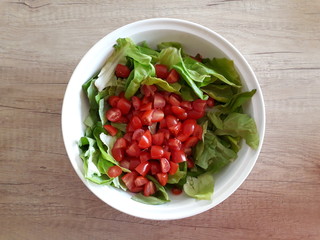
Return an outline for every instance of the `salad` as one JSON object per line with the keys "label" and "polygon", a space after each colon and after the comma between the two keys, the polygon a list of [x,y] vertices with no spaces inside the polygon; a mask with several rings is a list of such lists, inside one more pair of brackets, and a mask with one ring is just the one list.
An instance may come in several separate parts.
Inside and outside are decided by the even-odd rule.
{"label": "salad", "polygon": [[236,159],[242,144],[242,138],[252,149],[258,149],[259,137],[255,122],[251,117],[243,112],[242,105],[251,99],[257,90],[241,91],[242,84],[232,60],[224,58],[204,58],[199,54],[192,56],[185,52],[179,42],[162,42],[154,50],[145,42],[136,45],[130,38],[119,38],[114,46],[114,51],[99,72],[83,84],[82,88],[87,97],[90,106],[89,113],[84,122],[86,129],[83,137],[79,140],[80,156],[83,161],[84,174],[85,178],[97,184],[103,184],[134,193],[132,199],[147,204],[162,204],[170,201],[168,193],[179,194],[183,192],[190,197],[202,200],[210,200],[214,190],[214,174]]}

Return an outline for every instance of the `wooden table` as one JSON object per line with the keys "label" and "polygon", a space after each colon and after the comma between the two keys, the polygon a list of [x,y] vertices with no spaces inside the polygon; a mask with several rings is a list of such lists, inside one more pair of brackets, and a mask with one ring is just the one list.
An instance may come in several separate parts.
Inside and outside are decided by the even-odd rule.
{"label": "wooden table", "polygon": [[[161,1],[134,1],[36,0],[32,1],[4,0],[0,2],[0,132],[0,240],[27,239],[164,239],[320,239],[320,42],[320,0],[286,0],[280,1],[203,0],[195,1],[169,0]],[[185,19],[204,25],[223,35],[242,52],[255,71],[261,85],[265,99],[267,118],[266,136],[261,154],[251,174],[241,187],[228,199],[210,211],[186,219],[173,221],[150,221],[129,216],[113,209],[95,197],[81,182],[74,172],[66,154],[62,139],[60,120],[63,96],[69,79],[76,65],[87,50],[104,35],[121,26],[134,21],[153,17],[169,17]]]}

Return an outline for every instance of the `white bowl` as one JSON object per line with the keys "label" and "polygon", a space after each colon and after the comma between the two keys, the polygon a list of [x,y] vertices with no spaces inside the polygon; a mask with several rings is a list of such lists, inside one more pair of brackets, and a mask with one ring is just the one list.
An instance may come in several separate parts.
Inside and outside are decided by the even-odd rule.
{"label": "white bowl", "polygon": [[[191,22],[175,19],[157,18],[135,22],[122,27],[110,33],[94,45],[83,57],[73,73],[66,90],[62,111],[62,130],[65,147],[71,163],[79,177],[88,188],[100,199],[115,209],[134,216],[148,219],[163,220],[180,219],[198,214],[212,208],[226,199],[242,184],[252,169],[258,157],[264,137],[265,127],[265,111],[263,98],[259,84],[251,68],[239,51],[220,35],[205,27]],[[242,80],[245,90],[257,89],[256,93],[249,104],[245,107],[245,112],[249,114],[255,119],[260,137],[260,145],[258,150],[253,150],[243,143],[237,159],[216,176],[214,193],[211,201],[205,200],[198,201],[183,194],[176,196],[171,196],[171,202],[161,205],[147,205],[131,200],[131,194],[108,186],[103,186],[92,183],[84,178],[82,161],[79,157],[77,142],[84,133],[84,127],[83,122],[88,113],[88,104],[81,87],[83,83],[102,67],[105,61],[111,53],[116,40],[121,37],[129,37],[136,42],[147,41],[153,48],[159,43],[165,41],[177,41],[182,43],[186,53],[193,54],[200,53],[205,57],[225,57],[233,60]]]}

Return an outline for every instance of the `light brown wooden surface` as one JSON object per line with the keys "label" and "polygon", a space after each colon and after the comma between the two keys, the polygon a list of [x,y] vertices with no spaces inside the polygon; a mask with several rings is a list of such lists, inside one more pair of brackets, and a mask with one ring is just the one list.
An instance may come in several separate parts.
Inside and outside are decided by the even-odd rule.
{"label": "light brown wooden surface", "polygon": [[[149,1],[133,1],[37,0],[31,1],[1,0],[0,5],[0,177],[0,240],[26,239],[164,239],[320,239],[320,61],[320,0],[255,1],[228,0],[186,1],[181,0]],[[228,199],[213,209],[196,216],[177,221],[152,221],[135,218],[114,210],[95,197],[80,181],[69,162],[63,145],[60,122],[62,101],[65,89],[73,70],[86,51],[102,37],[118,27],[134,21],[154,17],[173,17],[192,21],[204,25],[221,34],[240,50],[254,69],[262,88],[266,104],[267,124],[265,139],[261,154],[252,172],[242,186]]]}

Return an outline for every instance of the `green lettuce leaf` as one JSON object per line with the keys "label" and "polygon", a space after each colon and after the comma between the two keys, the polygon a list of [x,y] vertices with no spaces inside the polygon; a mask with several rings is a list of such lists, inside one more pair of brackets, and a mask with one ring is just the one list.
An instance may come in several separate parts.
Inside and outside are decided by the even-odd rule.
{"label": "green lettuce leaf", "polygon": [[177,42],[163,42],[159,44],[157,45],[159,46],[157,46],[159,50],[165,49],[166,48],[173,47],[178,49],[182,49],[182,47],[181,43]]}
{"label": "green lettuce leaf", "polygon": [[232,149],[230,149],[223,145],[221,141],[212,131],[208,130],[205,134],[204,137],[204,141],[200,141],[197,145],[199,144],[203,146],[201,150],[200,147],[196,146],[195,155],[194,153],[195,164],[199,166],[204,169],[208,169],[209,166],[213,164],[219,166],[219,168],[214,168],[213,167],[214,171],[220,170],[220,168],[228,164],[235,159],[236,159],[237,155]]}
{"label": "green lettuce leaf", "polygon": [[180,62],[181,61],[180,54],[179,50],[177,48],[173,47],[168,47],[163,49],[162,49],[159,55],[159,59],[158,60],[160,64],[164,64],[165,65],[170,69],[172,68],[172,66]]}
{"label": "green lettuce leaf", "polygon": [[171,184],[178,184],[181,180],[187,176],[187,164],[185,163],[181,163],[180,162],[179,167],[177,171],[174,175],[170,175],[169,173],[168,177],[168,183]]}
{"label": "green lettuce leaf", "polygon": [[[213,69],[206,66],[202,63],[192,58],[188,57],[184,59],[184,63],[187,69],[192,73],[194,77],[193,80],[199,82],[201,82],[196,84],[200,87],[201,87],[205,86],[215,81],[215,79],[212,80],[211,77],[214,77],[220,80],[224,83],[231,86],[236,87],[241,87],[241,82],[239,82],[240,85],[237,84],[227,79],[224,75],[220,74]],[[205,79],[207,79],[204,83],[203,83]]]}
{"label": "green lettuce leaf", "polygon": [[161,88],[160,89],[168,92],[172,92],[180,95],[180,94],[179,90],[181,89],[181,85],[178,83],[169,84],[168,82],[159,78],[147,76],[141,83],[141,84],[150,85],[156,85]]}
{"label": "green lettuce leaf", "polygon": [[125,97],[128,99],[135,95],[135,94],[139,89],[142,81],[148,76],[155,76],[155,71],[154,67],[151,63],[147,64],[141,64],[140,62],[136,61],[134,61],[134,69],[132,70],[130,75],[126,82],[128,82],[125,93]]}
{"label": "green lettuce leaf", "polygon": [[131,199],[138,202],[145,204],[152,205],[159,205],[164,204],[170,201],[168,200],[163,199],[153,196],[149,196],[147,197],[140,193],[136,193]]}
{"label": "green lettuce leaf", "polygon": [[82,137],[79,142],[78,144],[80,149],[80,157],[81,157],[83,161],[84,175],[85,178],[95,183],[100,184],[108,184],[112,181],[105,174],[101,174],[98,167],[97,168],[97,164],[99,160],[100,154],[96,146],[96,142],[94,139],[86,137]]}
{"label": "green lettuce leaf", "polygon": [[255,122],[249,115],[240,113],[231,113],[224,119],[222,128],[218,128],[215,132],[215,134],[220,135],[229,135],[233,137],[240,137],[244,138],[247,144],[254,149],[257,149],[259,145],[259,137],[257,129]]}
{"label": "green lettuce leaf", "polygon": [[199,175],[198,177],[193,177],[189,176],[188,175],[186,184],[184,184],[183,188],[185,193],[189,196],[195,198],[199,200],[211,200],[212,195],[214,190],[214,180],[212,174],[208,173],[204,173],[206,174]]}
{"label": "green lettuce leaf", "polygon": [[217,85],[211,84],[200,89],[207,94],[212,98],[220,102],[227,103],[225,102],[229,102],[233,95],[233,92],[230,86],[228,85]]}
{"label": "green lettuce leaf", "polygon": [[234,63],[233,61],[225,58],[214,58],[212,59],[204,59],[203,62],[206,66],[225,77],[230,82],[237,86],[242,86],[239,74],[235,68]]}
{"label": "green lettuce leaf", "polygon": [[243,92],[233,95],[229,102],[228,102],[224,105],[222,105],[220,110],[224,113],[237,112],[238,112],[242,105],[251,99],[254,94],[256,93],[256,89],[254,89],[249,92]]}

